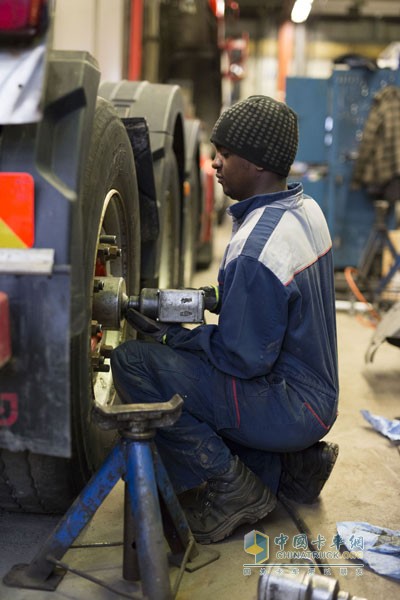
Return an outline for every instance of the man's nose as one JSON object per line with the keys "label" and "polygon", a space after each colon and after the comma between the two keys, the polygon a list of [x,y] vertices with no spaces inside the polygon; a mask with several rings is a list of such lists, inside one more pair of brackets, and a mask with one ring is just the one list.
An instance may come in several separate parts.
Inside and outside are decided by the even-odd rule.
{"label": "man's nose", "polygon": [[217,169],[221,167],[222,163],[222,162],[219,156],[217,154],[212,161],[211,166],[213,167],[211,168]]}

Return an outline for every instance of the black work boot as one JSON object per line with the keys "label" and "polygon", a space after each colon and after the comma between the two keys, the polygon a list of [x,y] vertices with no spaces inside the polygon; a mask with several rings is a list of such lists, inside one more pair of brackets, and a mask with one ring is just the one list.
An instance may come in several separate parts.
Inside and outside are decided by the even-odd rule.
{"label": "black work boot", "polygon": [[186,507],[185,512],[189,525],[196,541],[205,544],[219,541],[230,535],[240,525],[246,523],[254,523],[272,511],[276,505],[276,497],[252,471],[250,471],[236,456],[232,458],[229,470],[225,473],[208,480],[196,502]]}
{"label": "black work boot", "polygon": [[339,448],[337,444],[328,442],[317,442],[316,444],[302,451],[290,453],[286,453],[282,455],[282,472],[278,492],[278,496],[282,496],[300,503],[312,503],[316,501],[324,485],[329,477],[338,456]]}

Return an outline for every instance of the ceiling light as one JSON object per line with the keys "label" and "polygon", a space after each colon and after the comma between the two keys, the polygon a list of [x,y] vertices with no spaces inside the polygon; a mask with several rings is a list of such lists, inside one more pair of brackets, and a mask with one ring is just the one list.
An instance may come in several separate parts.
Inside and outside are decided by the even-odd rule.
{"label": "ceiling light", "polygon": [[291,16],[291,20],[295,23],[302,23],[307,20],[311,10],[312,6],[312,0],[296,0],[292,10]]}

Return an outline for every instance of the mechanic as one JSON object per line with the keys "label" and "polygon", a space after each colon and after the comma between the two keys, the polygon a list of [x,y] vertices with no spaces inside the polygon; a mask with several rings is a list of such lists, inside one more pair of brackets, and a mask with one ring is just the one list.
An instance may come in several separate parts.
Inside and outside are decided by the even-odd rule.
{"label": "mechanic", "polygon": [[[266,96],[252,96],[226,109],[215,124],[211,139],[216,149],[213,165],[217,179],[226,194],[238,202],[228,209],[233,221],[233,233],[220,266],[215,309],[219,316],[218,324],[202,324],[190,330],[178,324],[168,325],[154,322],[152,337],[160,342],[128,341],[114,350],[111,362],[116,389],[123,403],[168,401],[176,392],[184,399],[183,413],[174,425],[157,431],[156,444],[177,493],[197,489],[191,501],[184,509],[195,540],[204,543],[216,542],[228,536],[242,523],[254,523],[272,511],[279,495],[301,502],[315,502],[337,459],[338,445],[320,441],[330,430],[337,416],[338,386],[334,278],[331,240],[323,214],[316,202],[303,193],[302,184],[286,182],[297,151],[298,137],[297,116],[287,105]],[[135,327],[135,317],[131,315],[130,321]]]}

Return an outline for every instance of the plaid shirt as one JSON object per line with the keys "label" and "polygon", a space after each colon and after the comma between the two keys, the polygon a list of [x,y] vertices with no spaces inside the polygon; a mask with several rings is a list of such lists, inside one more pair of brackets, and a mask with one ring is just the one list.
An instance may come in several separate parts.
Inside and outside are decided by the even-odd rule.
{"label": "plaid shirt", "polygon": [[356,187],[363,186],[374,189],[382,189],[395,177],[400,175],[400,88],[389,86],[379,91],[375,96],[367,119],[364,128],[363,136],[359,146],[359,154],[354,167],[352,182]]}

